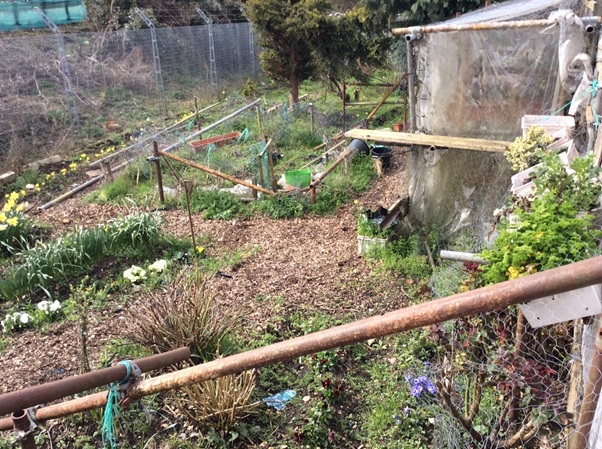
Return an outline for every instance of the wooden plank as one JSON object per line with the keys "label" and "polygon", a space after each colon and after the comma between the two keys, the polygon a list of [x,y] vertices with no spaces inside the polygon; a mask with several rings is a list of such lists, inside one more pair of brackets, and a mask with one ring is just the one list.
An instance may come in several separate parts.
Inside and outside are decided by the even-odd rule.
{"label": "wooden plank", "polygon": [[503,152],[511,142],[497,141],[446,136],[437,136],[422,134],[403,133],[397,132],[360,129],[353,129],[345,132],[345,136],[351,138],[356,138],[364,140],[372,140],[380,142],[385,142],[409,145],[413,145],[432,146],[440,148],[447,148],[494,152]]}

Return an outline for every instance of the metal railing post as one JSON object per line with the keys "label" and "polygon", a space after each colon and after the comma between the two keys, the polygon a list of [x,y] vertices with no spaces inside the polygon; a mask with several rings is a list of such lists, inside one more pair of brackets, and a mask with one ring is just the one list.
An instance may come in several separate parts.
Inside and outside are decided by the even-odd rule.
{"label": "metal railing post", "polygon": [[53,32],[57,38],[59,57],[59,66],[63,80],[65,95],[69,110],[70,115],[76,124],[79,124],[79,117],[78,110],[71,84],[71,77],[65,47],[64,37],[60,30],[40,8],[34,7],[33,9],[34,13],[41,17],[44,22]]}
{"label": "metal railing post", "polygon": [[213,20],[206,15],[200,8],[195,9],[199,15],[204,21],[208,27],[209,45],[210,72],[210,82],[213,87],[217,87],[217,74],[215,54],[214,40],[213,33]]}
{"label": "metal railing post", "polygon": [[152,50],[153,56],[153,63],[155,74],[157,91],[159,96],[159,100],[163,103],[164,112],[167,112],[167,109],[165,97],[164,83],[162,73],[157,39],[155,26],[145,13],[140,8],[136,7],[134,9],[136,13],[145,23],[149,27],[151,35]]}

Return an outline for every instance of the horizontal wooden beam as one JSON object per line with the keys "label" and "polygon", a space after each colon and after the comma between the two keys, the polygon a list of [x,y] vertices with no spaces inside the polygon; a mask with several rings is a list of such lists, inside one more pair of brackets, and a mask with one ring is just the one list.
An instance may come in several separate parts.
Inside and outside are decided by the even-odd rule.
{"label": "horizontal wooden beam", "polygon": [[381,105],[385,104],[392,105],[404,105],[404,102],[373,102],[367,101],[365,102],[359,101],[355,102],[345,102],[346,106],[363,106],[370,105],[368,106],[377,105]]}
{"label": "horizontal wooden beam", "polygon": [[479,151],[498,152],[503,152],[511,142],[499,141],[494,141],[479,139],[456,137],[406,133],[360,129],[348,130],[344,135],[349,138],[356,138],[364,140],[369,140],[409,145],[419,145],[437,148],[449,148]]}

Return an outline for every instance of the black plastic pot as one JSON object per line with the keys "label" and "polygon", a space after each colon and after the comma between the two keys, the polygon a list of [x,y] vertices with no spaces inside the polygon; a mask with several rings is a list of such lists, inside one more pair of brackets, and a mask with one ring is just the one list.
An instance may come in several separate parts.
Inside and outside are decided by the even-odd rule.
{"label": "black plastic pot", "polygon": [[354,139],[350,142],[349,147],[350,147],[357,150],[360,154],[361,153],[368,155],[370,152],[369,146],[362,140],[360,139]]}
{"label": "black plastic pot", "polygon": [[393,151],[391,147],[383,146],[373,146],[370,151],[370,154],[373,158],[378,159],[381,161],[383,169],[388,168],[390,165],[393,154]]}

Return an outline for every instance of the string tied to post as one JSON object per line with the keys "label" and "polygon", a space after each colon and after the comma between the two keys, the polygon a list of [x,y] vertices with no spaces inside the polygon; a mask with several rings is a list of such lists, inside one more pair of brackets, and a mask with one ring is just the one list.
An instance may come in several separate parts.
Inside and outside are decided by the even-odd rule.
{"label": "string tied to post", "polygon": [[139,368],[133,361],[128,360],[124,360],[117,363],[126,367],[126,375],[121,381],[112,383],[110,385],[102,420],[102,443],[104,448],[116,449],[115,421],[119,415],[121,401],[125,399],[127,389],[141,376],[141,372]]}

